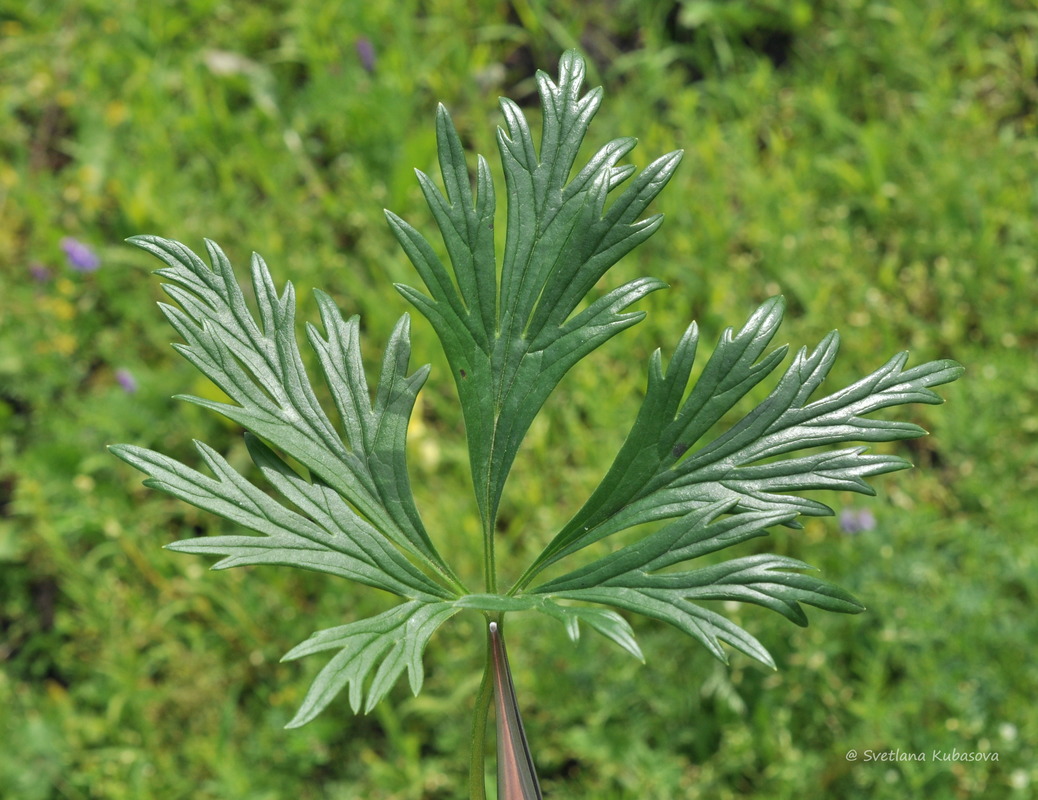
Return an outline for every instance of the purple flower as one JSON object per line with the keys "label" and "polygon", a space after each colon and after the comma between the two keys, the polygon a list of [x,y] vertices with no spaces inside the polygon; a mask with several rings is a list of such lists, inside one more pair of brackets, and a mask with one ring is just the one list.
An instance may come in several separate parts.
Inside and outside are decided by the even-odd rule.
{"label": "purple flower", "polygon": [[356,40],[355,46],[357,54],[363,68],[369,73],[374,72],[376,61],[376,57],[374,47],[371,41],[365,37],[361,37]]}
{"label": "purple flower", "polygon": [[38,262],[33,262],[29,267],[30,276],[38,283],[46,283],[51,277],[51,272],[49,268]]}
{"label": "purple flower", "polygon": [[115,371],[116,380],[126,393],[131,394],[136,392],[138,387],[137,383],[131,372],[123,367]]}
{"label": "purple flower", "polygon": [[875,518],[871,511],[867,509],[844,509],[840,514],[839,519],[839,523],[843,532],[847,534],[856,534],[873,530],[876,524]]}
{"label": "purple flower", "polygon": [[69,265],[74,271],[85,273],[96,271],[101,265],[100,259],[89,246],[72,237],[66,237],[61,240],[61,247],[67,257]]}

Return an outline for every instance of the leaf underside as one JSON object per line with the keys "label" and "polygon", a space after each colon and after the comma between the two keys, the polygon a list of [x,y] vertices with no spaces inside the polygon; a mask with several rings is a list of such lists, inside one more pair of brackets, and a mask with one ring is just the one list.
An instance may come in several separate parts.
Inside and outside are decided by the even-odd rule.
{"label": "leaf underside", "polygon": [[[694,322],[680,339],[664,371],[660,350],[651,357],[645,396],[632,428],[599,487],[504,595],[488,577],[488,594],[473,594],[436,549],[414,502],[406,464],[406,427],[429,368],[409,373],[409,318],[402,316],[385,347],[379,379],[371,389],[362,365],[358,318],[345,319],[330,296],[315,291],[323,331],[309,324],[305,331],[335,416],[321,408],[297,345],[293,286],[277,293],[265,262],[253,255],[250,287],[240,286],[223,251],[207,240],[208,264],[179,242],[144,235],[129,240],[164,261],[165,290],[177,305],[159,304],[183,342],[174,347],[226,395],[226,401],[184,397],[243,426],[255,482],[202,442],[195,443],[207,473],[140,446],[115,445],[112,452],[149,476],[145,483],[250,531],[175,541],[168,549],[219,557],[213,568],[267,564],[293,566],[338,576],[396,595],[401,603],[376,616],[318,632],[285,655],[286,659],[333,651],[288,727],[303,726],[344,690],[354,712],[369,712],[405,673],[415,694],[422,686],[422,655],[433,633],[457,612],[474,609],[499,620],[505,613],[536,611],[559,622],[575,640],[582,622],[641,660],[643,655],[620,609],[662,620],[703,643],[715,657],[726,661],[725,644],[774,667],[760,641],[701,602],[732,599],[768,607],[800,626],[808,623],[802,604],[846,614],[863,609],[848,593],[805,573],[803,561],[767,554],[733,558],[701,568],[688,568],[694,559],[764,535],[773,526],[799,527],[798,517],[832,514],[830,507],[801,493],[822,490],[874,493],[866,478],[911,466],[897,456],[869,453],[860,443],[896,441],[926,433],[916,424],[869,416],[898,404],[942,402],[932,388],[958,378],[963,368],[949,360],[908,368],[904,352],[852,385],[813,400],[835,361],[840,339],[833,331],[814,350],[801,349],[783,370],[786,347],[769,348],[785,310],[781,297],[763,303],[739,331],[726,330],[690,387],[700,334]],[[445,107],[437,111],[436,127],[442,190],[424,173],[417,174],[448,254],[449,270],[423,235],[389,211],[389,224],[427,289],[396,287],[431,323],[445,350],[462,405],[478,510],[490,545],[505,480],[527,429],[551,392],[573,365],[644,315],[626,309],[663,283],[642,277],[600,294],[596,286],[615,262],[659,228],[661,215],[641,216],[670,178],[682,154],[666,154],[641,171],[619,163],[636,145],[630,137],[610,141],[577,170],[575,158],[602,97],[599,88],[583,94],[584,62],[571,51],[561,58],[558,81],[537,73],[544,118],[539,149],[518,106],[505,99],[498,145],[505,177],[507,233],[500,268],[494,244],[495,190],[488,163],[479,156],[472,183],[462,144]],[[588,546],[646,523],[661,523],[650,533],[597,559],[579,561]],[[773,388],[753,410],[719,434],[714,433],[766,378],[777,375]],[[543,570],[566,562],[569,571],[537,584]]]}

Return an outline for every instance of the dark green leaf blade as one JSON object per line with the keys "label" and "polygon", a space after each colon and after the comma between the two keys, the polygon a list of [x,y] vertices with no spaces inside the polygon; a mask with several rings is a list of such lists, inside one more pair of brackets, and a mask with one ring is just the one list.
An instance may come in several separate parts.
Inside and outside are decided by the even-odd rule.
{"label": "dark green leaf blade", "polygon": [[[406,597],[450,596],[448,592],[405,560],[385,538],[341,502],[334,520],[319,515],[315,505],[306,517],[285,507],[238,474],[215,450],[198,441],[195,446],[217,479],[211,478],[157,452],[129,445],[114,445],[109,449],[117,456],[150,476],[145,484],[263,535],[208,536],[171,543],[166,548],[181,552],[224,556],[215,569],[258,564],[288,565],[333,574]],[[254,440],[253,455],[271,478],[271,460],[276,458],[266,447]],[[300,493],[322,491],[294,475]],[[282,462],[279,468],[285,481],[290,470]],[[260,447],[270,455],[257,457]]]}
{"label": "dark green leaf blade", "polygon": [[725,331],[689,397],[682,404],[682,398],[695,361],[699,339],[698,327],[694,323],[685,331],[664,374],[660,350],[654,352],[651,360],[646,395],[637,417],[621,449],[603,480],[586,503],[549,544],[518,583],[523,586],[540,570],[563,557],[628,525],[615,519],[609,528],[603,525],[624,509],[687,451],[694,436],[704,433],[775,368],[783,352],[782,348],[756,363],[772,339],[781,321],[783,302],[778,298],[759,308],[736,336],[731,329]]}
{"label": "dark green leaf blade", "polygon": [[[558,82],[539,72],[537,78],[544,116],[539,150],[520,107],[507,99],[501,102],[504,124],[497,137],[506,181],[507,231],[499,281],[493,245],[494,191],[482,157],[478,162],[476,193],[472,194],[460,140],[447,112],[441,107],[436,115],[443,193],[422,173],[418,178],[451,260],[454,282],[425,238],[400,218],[389,213],[390,226],[427,287],[428,296],[408,287],[397,287],[430,320],[444,347],[461,398],[473,475],[485,530],[492,530],[504,483],[528,427],[552,390],[575,363],[642,316],[620,311],[663,284],[646,279],[635,281],[578,311],[578,306],[616,261],[654,232],[661,221],[658,215],[638,220],[676,168],[681,153],[663,156],[634,178],[634,168],[616,163],[634,147],[634,138],[616,139],[603,146],[570,181],[582,141],[601,100],[601,89],[581,94],[586,65],[574,50],[560,59]],[[631,185],[609,206],[606,196],[630,177]]]}
{"label": "dark green leaf blade", "polygon": [[448,598],[454,595],[422,572],[399,551],[393,542],[356,513],[337,492],[318,479],[309,481],[302,477],[260,440],[246,433],[246,443],[253,460],[269,483],[288,501],[301,511],[305,516],[330,534],[339,548],[349,547],[356,558],[385,571],[389,571],[413,591],[397,593],[409,597],[430,596]]}
{"label": "dark green leaf blade", "polygon": [[[182,308],[162,307],[171,323],[186,341],[175,347],[232,400],[228,403],[194,397],[183,398],[228,417],[305,466],[315,476],[346,498],[366,519],[404,551],[439,575],[452,590],[461,586],[434,548],[415,508],[406,475],[404,440],[407,419],[427,370],[404,377],[409,349],[406,317],[398,324],[378,389],[384,399],[379,409],[371,409],[367,385],[360,363],[356,327],[342,321],[339,311],[326,295],[317,295],[329,339],[325,340],[311,328],[308,333],[341,416],[350,445],[346,445],[319,404],[305,372],[294,332],[295,298],[291,283],[278,298],[266,265],[258,255],[252,258],[252,282],[258,308],[258,321],[249,308],[227,257],[213,242],[205,242],[212,268],[181,244],[157,237],[141,236],[129,240],[168,264],[156,272],[170,282],[163,288]],[[376,432],[379,441],[369,441],[366,431]]]}
{"label": "dark green leaf blade", "polygon": [[692,600],[733,600],[758,604],[776,611],[800,626],[806,626],[808,621],[799,603],[803,603],[836,613],[860,613],[865,608],[847,592],[819,579],[790,570],[812,569],[809,565],[796,559],[766,554],[729,560],[713,566],[690,571],[645,575],[630,575],[617,579],[609,585],[623,585],[664,590]]}
{"label": "dark green leaf blade", "polygon": [[300,727],[310,721],[328,706],[339,692],[347,687],[350,706],[355,713],[368,713],[388,692],[403,672],[407,671],[412,692],[417,695],[423,683],[422,654],[435,630],[460,609],[448,602],[426,602],[415,600],[395,607],[374,617],[318,632],[288,652],[281,661],[294,660],[310,654],[332,650],[339,651],[319,673],[296,714],[286,728]]}
{"label": "dark green leaf blade", "polygon": [[728,516],[721,516],[732,510],[732,503],[723,501],[706,505],[689,513],[649,535],[586,565],[535,588],[531,593],[551,595],[563,591],[609,585],[619,578],[632,574],[641,575],[658,570],[714,552],[766,534],[766,529],[771,526],[788,522],[797,516],[795,512],[757,512]]}
{"label": "dark green leaf blade", "polygon": [[[864,478],[909,467],[909,462],[895,456],[867,454],[863,446],[790,457],[786,454],[853,441],[880,442],[920,436],[926,432],[914,423],[867,418],[863,415],[898,404],[941,402],[931,387],[957,379],[963,368],[947,359],[904,370],[907,355],[900,353],[866,378],[814,402],[808,400],[831,370],[840,340],[834,331],[812,351],[802,349],[782,375],[775,389],[751,412],[711,442],[694,449],[698,442],[727,412],[778,365],[785,347],[763,355],[781,320],[784,303],[776,297],[761,306],[736,336],[726,331],[686,400],[679,401],[692,370],[698,336],[694,325],[685,333],[665,375],[658,355],[653,355],[645,401],[632,430],[599,488],[524,574],[516,586],[525,587],[537,572],[593,542],[639,524],[687,514],[712,503],[726,503],[734,514],[753,511],[818,515],[833,513],[825,503],[799,496],[798,492],[820,490],[875,493]],[[797,525],[792,518],[782,524]]]}

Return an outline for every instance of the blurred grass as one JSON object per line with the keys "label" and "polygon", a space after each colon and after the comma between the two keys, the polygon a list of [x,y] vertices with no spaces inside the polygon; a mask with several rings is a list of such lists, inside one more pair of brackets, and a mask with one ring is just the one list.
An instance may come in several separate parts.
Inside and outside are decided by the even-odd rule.
{"label": "blurred grass", "polygon": [[[434,172],[433,108],[444,100],[469,146],[493,158],[497,95],[530,100],[534,67],[553,69],[562,48],[580,45],[607,94],[588,147],[620,135],[639,135],[635,164],[680,146],[687,159],[657,206],[669,216],[661,232],[607,277],[608,286],[648,273],[672,285],[643,303],[650,317],[573,373],[529,436],[507,492],[501,546],[521,561],[537,550],[594,486],[632,419],[650,351],[670,348],[692,318],[710,340],[776,291],[791,301],[782,341],[810,344],[834,326],[845,335],[837,379],[852,379],[907,346],[915,362],[951,355],[967,365],[967,377],[944,391],[948,405],[911,412],[935,435],[902,447],[921,469],[877,481],[879,498],[837,497],[837,508],[870,508],[876,529],[850,537],[824,519],[769,544],[818,566],[870,607],[862,617],[815,616],[805,631],[751,608],[732,612],[774,652],[781,671],[771,675],[738,656],[727,669],[660,625],[634,620],[649,662],[643,667],[591,636],[572,646],[560,630],[518,618],[512,627],[515,676],[547,794],[573,798],[1030,798],[1038,781],[1035,590],[1038,457],[1037,199],[1038,15],[1025,0],[610,2],[550,6],[542,0],[370,3],[90,0],[0,2],[0,742],[0,796],[23,798],[451,798],[463,795],[467,725],[481,651],[475,620],[459,618],[430,647],[426,690],[413,700],[404,687],[368,718],[333,710],[300,732],[282,730],[319,663],[278,664],[280,655],[311,632],[379,609],[383,599],[327,578],[266,568],[209,574],[202,560],[162,552],[162,543],[225,526],[146,490],[103,447],[124,440],[191,458],[190,437],[207,440],[239,464],[247,457],[235,429],[168,397],[207,389],[171,350],[150,261],[121,243],[129,234],[159,233],[200,248],[202,236],[218,240],[242,267],[253,248],[304,298],[303,319],[315,316],[308,289],[320,285],[364,319],[366,357],[374,361],[404,303],[388,284],[417,281],[386,228],[381,208],[427,222],[412,168]],[[477,536],[458,412],[428,325],[415,319],[415,362],[435,364],[411,438],[413,478],[430,531],[472,574],[478,570]],[[846,750],[998,752],[997,762],[849,763]],[[95,248],[103,263],[95,273],[71,270],[59,245],[69,235]]]}

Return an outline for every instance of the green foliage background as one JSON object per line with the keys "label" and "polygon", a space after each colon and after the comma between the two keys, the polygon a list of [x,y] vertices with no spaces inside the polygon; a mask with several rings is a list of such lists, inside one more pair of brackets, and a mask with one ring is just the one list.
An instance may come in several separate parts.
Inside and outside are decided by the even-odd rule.
{"label": "green foliage background", "polygon": [[[553,70],[563,48],[580,46],[607,95],[587,148],[621,135],[640,137],[634,160],[684,147],[685,161],[655,207],[668,216],[659,234],[615,268],[603,289],[649,273],[672,285],[640,303],[650,316],[573,372],[532,429],[506,492],[498,559],[526,563],[581,503],[609,463],[636,409],[648,354],[698,319],[708,342],[771,294],[785,293],[791,307],[780,337],[799,346],[839,326],[845,342],[834,380],[856,377],[907,345],[915,362],[954,356],[969,373],[943,392],[949,404],[912,412],[935,435],[901,446],[921,469],[878,480],[880,498],[843,497],[845,510],[871,509],[876,527],[850,536],[831,518],[775,540],[777,552],[807,560],[868,605],[865,616],[819,615],[802,631],[749,607],[732,613],[772,651],[781,670],[773,674],[737,655],[729,669],[662,625],[633,620],[649,664],[642,666],[595,636],[572,646],[556,624],[519,618],[509,629],[513,671],[547,795],[570,798],[1027,798],[1038,784],[1038,667],[1034,658],[1038,510],[1038,321],[1038,14],[1026,0],[770,0],[574,3],[406,0],[401,3],[87,0],[0,0],[0,796],[22,798],[454,798],[463,794],[468,717],[483,639],[474,622],[461,616],[432,640],[425,691],[414,700],[403,685],[368,717],[350,716],[343,701],[303,730],[283,731],[319,663],[277,661],[302,635],[384,609],[385,599],[328,577],[267,568],[208,574],[201,561],[160,550],[171,540],[225,530],[223,523],[140,487],[139,476],[104,452],[108,442],[134,442],[192,461],[191,436],[210,442],[241,467],[248,459],[235,427],[169,396],[213,392],[172,350],[151,260],[121,242],[132,233],[161,233],[199,248],[203,235],[218,240],[242,269],[253,248],[300,291],[303,319],[317,317],[308,289],[321,286],[362,320],[373,363],[405,304],[389,283],[416,280],[384,221],[383,206],[417,223],[430,222],[412,169],[435,170],[434,107],[442,99],[470,148],[493,156],[498,95],[530,100],[534,68]],[[412,478],[425,520],[444,553],[469,552],[477,574],[479,532],[454,391],[426,322],[414,319],[414,364],[434,364],[411,434]],[[70,270],[59,244],[68,235],[93,246],[103,263],[95,273]],[[934,762],[932,750],[998,753],[997,762]],[[927,754],[926,762],[863,762],[865,750]],[[375,63],[366,65],[357,42],[370,43]]]}

